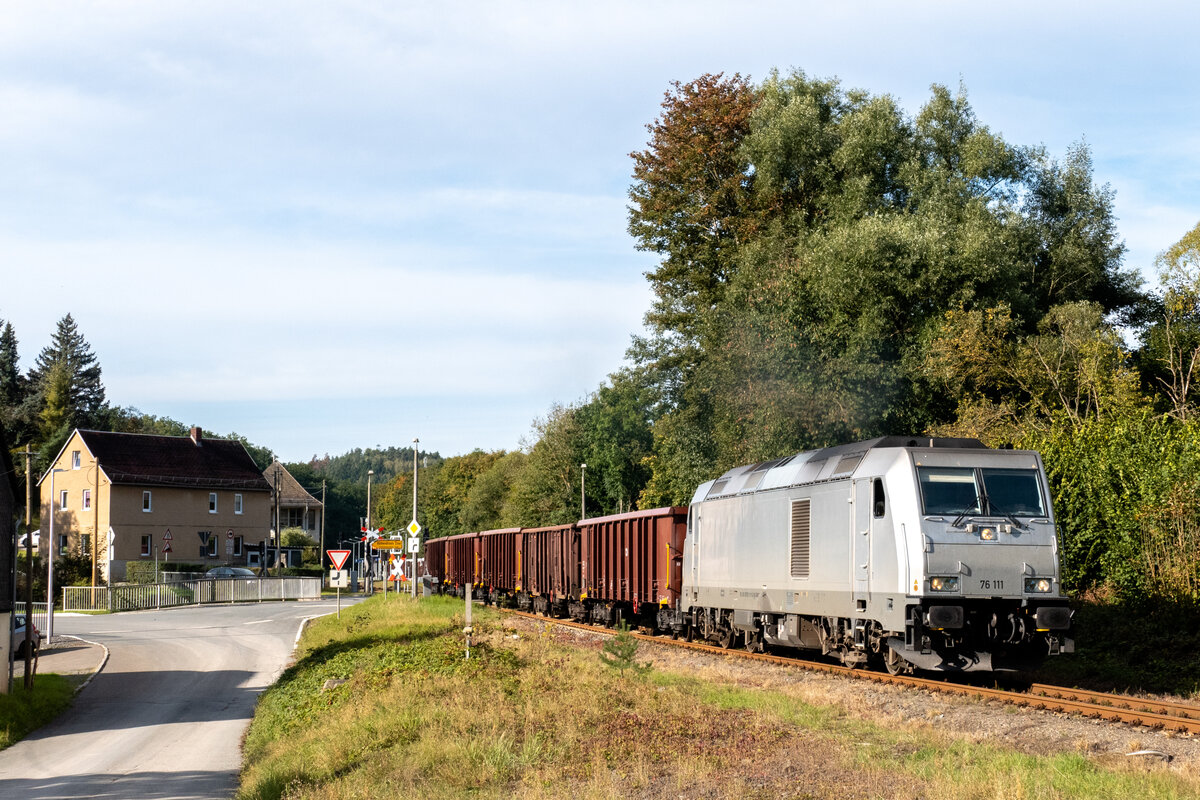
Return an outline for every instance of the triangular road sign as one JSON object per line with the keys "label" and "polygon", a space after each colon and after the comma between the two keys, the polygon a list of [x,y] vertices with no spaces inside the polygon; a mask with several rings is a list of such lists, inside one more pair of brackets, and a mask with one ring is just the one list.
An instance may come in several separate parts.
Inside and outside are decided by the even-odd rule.
{"label": "triangular road sign", "polygon": [[335,569],[340,570],[342,569],[351,552],[351,550],[339,549],[337,550],[327,550],[327,554],[333,564]]}

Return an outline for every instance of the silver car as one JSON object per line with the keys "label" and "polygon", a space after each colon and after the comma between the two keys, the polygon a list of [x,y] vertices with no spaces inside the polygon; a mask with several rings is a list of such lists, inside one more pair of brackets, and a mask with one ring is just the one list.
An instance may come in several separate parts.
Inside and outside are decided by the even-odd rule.
{"label": "silver car", "polygon": [[[24,614],[15,614],[11,643],[11,652],[15,653],[15,658],[24,659],[26,643],[26,618]],[[40,648],[44,637],[32,623],[32,637],[31,642],[34,656]]]}

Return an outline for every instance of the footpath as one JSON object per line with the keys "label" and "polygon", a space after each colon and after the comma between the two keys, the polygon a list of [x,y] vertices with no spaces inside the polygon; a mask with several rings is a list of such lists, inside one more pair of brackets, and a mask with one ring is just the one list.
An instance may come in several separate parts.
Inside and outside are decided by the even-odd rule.
{"label": "footpath", "polygon": [[[56,673],[62,675],[89,676],[99,671],[104,665],[108,656],[108,650],[101,645],[85,641],[72,636],[56,636],[52,641],[43,643],[37,660],[37,670],[38,674]],[[14,662],[13,669],[14,682],[19,682],[24,677],[24,659],[19,659]]]}

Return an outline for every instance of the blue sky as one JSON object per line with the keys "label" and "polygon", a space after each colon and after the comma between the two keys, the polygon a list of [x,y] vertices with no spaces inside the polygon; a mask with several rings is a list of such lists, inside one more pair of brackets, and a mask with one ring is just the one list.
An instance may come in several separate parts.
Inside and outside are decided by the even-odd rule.
{"label": "blue sky", "polygon": [[1184,4],[1012,3],[976,10],[963,3],[642,3],[154,2],[4,4],[0,19],[0,314],[15,326],[26,366],[48,341],[57,320],[70,311],[99,358],[110,402],[224,433],[235,431],[291,460],[413,440],[445,455],[516,446],[552,404],[580,401],[616,369],[651,300],[643,275],[655,262],[635,249],[625,229],[631,151],[641,148],[669,82],[725,70],[761,80],[773,67],[840,79],[845,86],[894,95],[911,114],[928,98],[930,84],[964,85],[979,119],[1014,144],[1042,144],[1058,158],[1082,138],[1091,146],[1097,182],[1112,184],[1128,265],[1151,275],[1152,258],[1200,221],[1200,69],[1193,50],[1199,12]]}

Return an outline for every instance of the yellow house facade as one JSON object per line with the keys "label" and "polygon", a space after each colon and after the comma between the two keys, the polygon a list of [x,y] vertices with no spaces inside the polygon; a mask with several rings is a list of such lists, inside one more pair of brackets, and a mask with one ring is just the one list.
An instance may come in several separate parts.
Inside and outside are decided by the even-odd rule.
{"label": "yellow house facade", "polygon": [[[246,545],[259,543],[270,535],[271,488],[241,443],[235,440],[205,439],[200,428],[193,428],[189,437],[177,437],[75,430],[39,483],[42,515],[40,547],[54,547],[54,555],[78,554],[92,561],[94,582],[124,580],[128,563],[140,561],[199,563],[205,566],[246,565]],[[53,512],[53,534],[49,531]]]}

